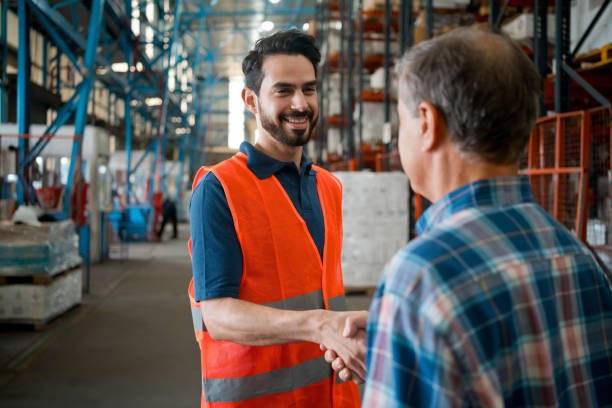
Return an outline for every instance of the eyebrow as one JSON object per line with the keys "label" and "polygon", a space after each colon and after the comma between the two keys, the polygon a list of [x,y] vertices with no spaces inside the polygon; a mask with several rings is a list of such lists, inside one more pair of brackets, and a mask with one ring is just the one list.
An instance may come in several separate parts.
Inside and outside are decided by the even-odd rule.
{"label": "eyebrow", "polygon": [[[278,82],[273,85],[273,88],[296,88],[295,84],[283,82]],[[306,83],[301,86],[315,86],[317,85],[317,81],[315,80],[307,82]]]}

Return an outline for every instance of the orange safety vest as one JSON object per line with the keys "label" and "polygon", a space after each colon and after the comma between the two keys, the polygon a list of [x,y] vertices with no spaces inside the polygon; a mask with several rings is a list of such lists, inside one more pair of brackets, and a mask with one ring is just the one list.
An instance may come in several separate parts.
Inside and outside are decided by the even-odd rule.
{"label": "orange safety vest", "polygon": [[[212,168],[201,167],[193,183],[193,189],[208,171],[213,171],[224,188],[243,256],[243,274],[239,292],[239,299],[287,310],[309,310],[314,309],[347,310],[340,264],[342,234],[341,183],[325,169],[315,166],[317,187],[324,217],[325,233],[323,262],[305,224],[278,180],[273,176],[260,181],[247,167],[247,156],[241,152]],[[318,344],[301,342],[269,346],[247,346],[225,341],[214,341],[204,328],[201,310],[195,299],[192,279],[189,286],[189,295],[196,338],[201,350],[202,388],[201,406],[213,408],[244,407],[295,407],[320,408],[360,407],[357,386],[351,382],[341,382],[325,360]],[[191,239],[188,247],[191,255]]]}

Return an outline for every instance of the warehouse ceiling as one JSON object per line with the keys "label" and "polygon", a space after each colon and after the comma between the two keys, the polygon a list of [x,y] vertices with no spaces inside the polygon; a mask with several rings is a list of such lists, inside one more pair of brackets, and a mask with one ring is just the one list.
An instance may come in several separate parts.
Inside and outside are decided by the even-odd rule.
{"label": "warehouse ceiling", "polygon": [[[189,21],[188,28],[182,37],[186,47],[194,47],[198,45],[202,48],[204,60],[214,60],[214,67],[216,74],[222,77],[241,75],[241,61],[257,39],[279,29],[297,28],[302,29],[304,25],[314,18],[315,0],[282,0],[274,2],[267,0],[224,0],[218,1],[203,2],[201,6],[190,1],[183,1],[184,11],[181,21]],[[195,18],[197,14],[206,18]]]}

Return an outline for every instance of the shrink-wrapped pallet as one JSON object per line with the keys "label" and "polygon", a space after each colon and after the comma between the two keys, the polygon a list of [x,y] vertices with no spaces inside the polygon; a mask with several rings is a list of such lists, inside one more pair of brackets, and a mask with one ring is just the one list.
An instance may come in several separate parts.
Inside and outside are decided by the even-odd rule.
{"label": "shrink-wrapped pallet", "polygon": [[27,323],[44,323],[66,311],[81,302],[82,294],[82,270],[78,268],[52,278],[45,283],[16,283],[0,285],[0,323],[12,322]]}
{"label": "shrink-wrapped pallet", "polygon": [[14,276],[53,275],[80,264],[81,259],[78,253],[78,239],[75,233],[73,221],[67,220],[56,222],[43,222],[40,227],[21,224],[14,225],[10,224],[0,224],[0,276]]}
{"label": "shrink-wrapped pallet", "polygon": [[342,266],[344,284],[346,288],[364,288],[376,286],[386,263],[395,253],[407,243],[408,237],[408,180],[402,172],[336,172],[335,174],[343,183],[343,233]]}

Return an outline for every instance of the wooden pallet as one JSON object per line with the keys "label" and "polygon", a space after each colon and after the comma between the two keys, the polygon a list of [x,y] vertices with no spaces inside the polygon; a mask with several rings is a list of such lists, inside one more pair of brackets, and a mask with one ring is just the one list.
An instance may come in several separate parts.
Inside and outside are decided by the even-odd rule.
{"label": "wooden pallet", "polygon": [[376,291],[376,287],[374,286],[347,286],[349,287],[345,287],[345,294],[348,296],[365,296],[372,297]]}
{"label": "wooden pallet", "polygon": [[598,49],[596,49],[583,54],[581,54],[575,57],[574,62],[575,63],[579,64],[580,68],[578,71],[586,69],[591,69],[612,63],[612,44],[608,44]]}
{"label": "wooden pallet", "polygon": [[39,274],[41,275],[19,276],[0,276],[0,286],[4,285],[15,284],[25,284],[48,285],[54,280],[66,275],[75,269],[80,268],[80,266],[76,266],[78,267],[68,269],[54,275],[47,275]]}
{"label": "wooden pallet", "polygon": [[20,326],[26,329],[43,330],[56,318],[82,302],[82,270],[79,266],[59,273],[55,275],[7,276],[0,277],[0,311],[0,325]]}

